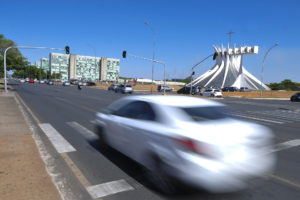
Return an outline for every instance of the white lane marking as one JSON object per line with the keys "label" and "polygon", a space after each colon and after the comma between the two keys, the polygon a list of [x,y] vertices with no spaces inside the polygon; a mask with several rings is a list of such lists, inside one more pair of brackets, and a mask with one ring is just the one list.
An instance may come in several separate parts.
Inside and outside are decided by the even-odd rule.
{"label": "white lane marking", "polygon": [[300,146],[300,139],[294,139],[296,140],[292,140],[277,144],[273,146],[273,148],[267,153],[271,153],[287,149],[298,146]]}
{"label": "white lane marking", "polygon": [[63,153],[76,151],[76,149],[64,138],[59,133],[59,132],[48,123],[42,123],[44,124],[39,124],[40,127],[49,139],[53,146],[54,146],[58,153]]}
{"label": "white lane marking", "polygon": [[114,194],[127,191],[134,190],[134,188],[128,184],[125,180],[121,179],[121,180],[114,181],[101,184],[87,187],[87,190],[92,197],[95,198],[99,198]]}
{"label": "white lane marking", "polygon": [[285,123],[284,122],[274,121],[275,120],[270,120],[259,118],[247,116],[235,114],[229,114],[231,115],[244,118],[252,119],[262,121],[274,123],[281,124]]}
{"label": "white lane marking", "polygon": [[97,139],[97,135],[93,132],[83,126],[78,123],[73,121],[74,122],[66,122],[69,126],[78,131],[80,134],[89,139]]}
{"label": "white lane marking", "polygon": [[91,120],[90,123],[95,124],[96,124],[96,120]]}

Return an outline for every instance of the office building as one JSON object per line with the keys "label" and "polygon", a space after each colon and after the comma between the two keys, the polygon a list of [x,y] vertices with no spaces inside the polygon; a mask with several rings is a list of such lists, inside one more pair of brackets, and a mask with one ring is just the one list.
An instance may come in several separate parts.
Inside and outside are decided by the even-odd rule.
{"label": "office building", "polygon": [[77,55],[71,54],[71,55],[55,53],[50,53],[49,59],[50,61],[50,70],[51,74],[55,72],[56,73],[62,73],[62,80],[76,79],[80,80],[107,81],[116,81],[119,79],[120,65],[120,60],[111,58],[97,57]]}

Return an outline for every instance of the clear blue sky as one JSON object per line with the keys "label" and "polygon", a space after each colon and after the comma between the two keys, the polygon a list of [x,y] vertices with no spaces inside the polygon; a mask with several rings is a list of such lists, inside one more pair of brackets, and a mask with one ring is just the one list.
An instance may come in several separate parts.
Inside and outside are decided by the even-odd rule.
{"label": "clear blue sky", "polygon": [[[265,83],[279,82],[287,78],[300,82],[300,65],[296,58],[300,56],[300,1],[294,0],[253,0],[249,1],[215,0],[96,0],[42,0],[20,0],[10,1],[1,1],[1,8],[0,33],[4,34],[6,38],[14,40],[18,45],[43,46],[62,48],[68,44],[73,54],[94,56],[94,48],[98,57],[108,57],[121,59],[121,76],[140,78],[151,78],[151,72],[152,66],[151,62],[144,61],[133,58],[121,58],[122,51],[126,50],[132,54],[152,58],[153,46],[153,35],[150,29],[142,22],[147,21],[154,29],[156,33],[156,58],[167,64],[167,78],[183,78],[189,75],[191,66],[213,52],[212,45],[226,44],[228,40],[227,32],[231,30],[235,32],[232,36],[232,43],[239,45],[259,45],[259,54],[244,56],[243,64],[249,72],[260,79],[261,75],[261,65],[264,54],[276,41],[280,44],[270,52],[265,63],[264,77]],[[49,57],[49,50],[21,50],[23,54],[31,63],[43,57]],[[213,67],[214,63],[211,59],[198,67],[196,71],[198,76]],[[163,79],[163,67],[156,63],[155,70],[155,79]]]}

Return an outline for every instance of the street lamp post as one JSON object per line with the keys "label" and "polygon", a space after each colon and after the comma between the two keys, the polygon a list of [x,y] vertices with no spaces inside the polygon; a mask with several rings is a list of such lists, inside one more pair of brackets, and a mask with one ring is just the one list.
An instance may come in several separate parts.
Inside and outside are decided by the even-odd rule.
{"label": "street lamp post", "polygon": [[[125,51],[123,51],[123,58],[126,58],[127,55],[133,57],[138,58],[144,60],[150,61],[161,64],[164,66],[164,85],[166,85],[166,65],[165,63],[161,61],[155,60],[148,58],[143,57],[131,54],[129,54]],[[165,94],[165,86],[164,88],[164,96]]]}
{"label": "street lamp post", "polygon": [[192,67],[191,81],[190,84],[190,95],[192,95],[192,80],[194,73],[195,75],[194,68],[196,67],[206,60],[210,57],[214,55],[215,54],[212,54],[208,56],[197,63]]}
{"label": "street lamp post", "polygon": [[154,68],[155,64],[154,59],[155,61],[155,56],[156,40],[156,35],[154,30],[145,20],[144,24],[148,26],[151,30],[153,33],[153,54],[152,61],[153,59],[152,64],[152,76],[151,91],[151,95],[152,93],[153,88],[154,72]]}
{"label": "street lamp post", "polygon": [[264,66],[265,60],[268,54],[271,50],[272,49],[277,46],[278,46],[278,43],[276,43],[268,49],[264,56],[262,64],[261,77],[261,84],[260,93],[260,97],[262,97],[262,90],[263,78]]}
{"label": "street lamp post", "polygon": [[45,49],[56,50],[60,50],[64,51],[64,49],[53,48],[45,47],[38,47],[22,46],[9,46],[11,47],[7,47],[4,52],[4,77],[5,87],[5,91],[3,92],[8,93],[7,86],[6,70],[6,54],[9,49],[16,48],[31,49]]}

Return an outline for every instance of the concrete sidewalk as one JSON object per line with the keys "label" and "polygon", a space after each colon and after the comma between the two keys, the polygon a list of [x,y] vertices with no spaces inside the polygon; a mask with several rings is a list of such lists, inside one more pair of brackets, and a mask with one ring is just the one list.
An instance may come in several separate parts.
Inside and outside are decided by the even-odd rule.
{"label": "concrete sidewalk", "polygon": [[46,170],[44,162],[41,158],[35,142],[32,136],[32,134],[24,118],[24,117],[17,104],[13,92],[5,95],[2,91],[0,94],[0,200],[25,200],[23,199],[39,200],[61,199],[61,198],[56,188]]}

